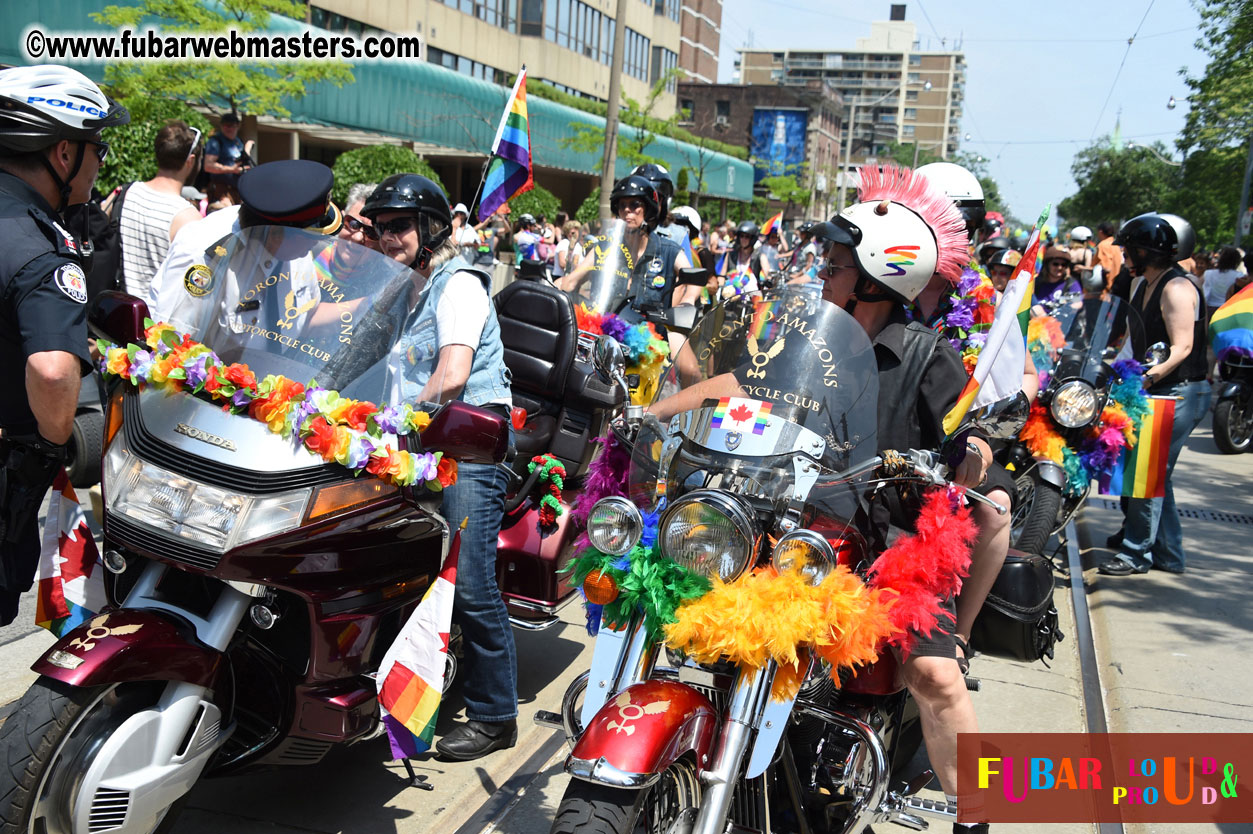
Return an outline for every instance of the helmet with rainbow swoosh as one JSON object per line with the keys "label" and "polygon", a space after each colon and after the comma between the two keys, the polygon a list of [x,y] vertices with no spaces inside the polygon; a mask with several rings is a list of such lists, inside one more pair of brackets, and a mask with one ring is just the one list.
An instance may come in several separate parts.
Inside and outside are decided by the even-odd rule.
{"label": "helmet with rainbow swoosh", "polygon": [[865,166],[860,171],[861,183],[857,202],[815,229],[815,237],[850,247],[861,277],[895,301],[911,304],[936,272],[949,281],[955,281],[968,257],[963,217],[950,198],[921,175],[910,169],[891,166]]}

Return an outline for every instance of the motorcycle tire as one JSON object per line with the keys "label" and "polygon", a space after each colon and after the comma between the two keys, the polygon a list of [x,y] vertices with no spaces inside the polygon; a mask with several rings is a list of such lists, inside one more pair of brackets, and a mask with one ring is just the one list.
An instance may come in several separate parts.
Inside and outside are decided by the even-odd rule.
{"label": "motorcycle tire", "polygon": [[1253,443],[1253,420],[1235,400],[1221,400],[1215,407],[1213,422],[1213,435],[1216,446],[1224,454],[1240,454],[1248,451]]}
{"label": "motorcycle tire", "polygon": [[[1058,487],[1031,473],[1018,477],[1015,486],[1018,500],[1023,502],[1030,501],[1029,505],[1025,505],[1025,516],[1012,541],[1012,546],[1021,551],[1031,554],[1042,555],[1055,527],[1063,501],[1063,497]],[[1024,479],[1031,480],[1031,488],[1028,494],[1024,489]]]}
{"label": "motorcycle tire", "polygon": [[618,789],[577,779],[570,779],[549,834],[630,834],[638,830],[637,823],[643,822],[645,834],[665,834],[686,810],[698,808],[700,801],[700,783],[694,768],[688,760],[680,760],[667,769],[656,783],[644,790]]}
{"label": "motorcycle tire", "polygon": [[75,488],[88,488],[101,481],[104,425],[104,417],[99,411],[90,410],[81,412],[75,417],[68,446],[68,456],[65,467],[71,483]]}
{"label": "motorcycle tire", "polygon": [[[25,692],[0,730],[0,759],[6,766],[0,769],[0,834],[18,834],[37,830],[49,834],[70,834],[73,830],[69,809],[77,779],[89,764],[90,755],[108,735],[136,711],[156,704],[165,684],[153,682],[78,688],[42,676]],[[167,808],[153,834],[170,832],[187,796]]]}

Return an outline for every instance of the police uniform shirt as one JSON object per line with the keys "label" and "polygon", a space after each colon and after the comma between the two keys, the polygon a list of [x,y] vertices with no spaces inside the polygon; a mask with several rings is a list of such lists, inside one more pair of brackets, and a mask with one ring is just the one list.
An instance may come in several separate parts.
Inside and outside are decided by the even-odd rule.
{"label": "police uniform shirt", "polygon": [[19,434],[36,430],[36,422],[26,398],[26,360],[31,354],[47,351],[64,351],[80,358],[84,375],[91,369],[86,326],[86,277],[80,262],[79,246],[47,201],[20,178],[0,170],[0,260],[0,392],[0,426]]}

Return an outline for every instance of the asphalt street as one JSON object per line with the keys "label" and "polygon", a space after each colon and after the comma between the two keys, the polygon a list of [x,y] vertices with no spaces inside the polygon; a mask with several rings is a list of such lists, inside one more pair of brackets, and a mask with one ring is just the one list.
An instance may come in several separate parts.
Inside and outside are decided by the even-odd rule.
{"label": "asphalt street", "polygon": [[[1090,499],[1077,522],[1084,594],[1091,616],[1103,714],[1112,732],[1253,732],[1253,674],[1241,660],[1253,638],[1253,606],[1249,605],[1253,573],[1253,457],[1220,455],[1214,447],[1207,422],[1192,435],[1174,474],[1189,561],[1187,574],[1179,576],[1156,571],[1132,577],[1100,577],[1093,567],[1108,554],[1103,542],[1120,524],[1116,503],[1097,497]],[[566,751],[553,732],[531,722],[536,709],[557,710],[568,680],[587,668],[590,643],[577,605],[563,611],[564,623],[546,632],[518,633],[520,716],[519,746],[472,763],[444,764],[425,757],[414,769],[434,790],[411,788],[399,763],[389,761],[386,740],[378,739],[333,751],[317,765],[258,772],[202,783],[173,830],[178,834],[327,834],[526,833],[547,831],[568,779],[560,767]],[[1050,667],[976,656],[971,673],[983,681],[983,690],[973,695],[982,731],[1084,732],[1089,726],[1069,579],[1058,572],[1055,598],[1066,637]],[[49,634],[33,626],[34,606],[31,600],[17,622],[0,631],[0,704],[12,704],[35,677],[28,667],[52,642]],[[1190,825],[1186,826],[1126,826],[1127,834],[1249,834],[1253,826]],[[1012,826],[1023,834],[1095,832],[1091,825]],[[440,708],[439,734],[460,717],[461,704],[455,693]],[[876,831],[904,830],[880,825]]]}

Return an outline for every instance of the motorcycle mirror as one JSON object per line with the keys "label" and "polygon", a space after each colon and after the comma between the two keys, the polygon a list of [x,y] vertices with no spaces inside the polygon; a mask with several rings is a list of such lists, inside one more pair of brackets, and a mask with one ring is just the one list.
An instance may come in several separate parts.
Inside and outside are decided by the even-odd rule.
{"label": "motorcycle mirror", "polygon": [[597,337],[593,350],[593,366],[599,378],[606,383],[611,383],[624,379],[625,371],[625,357],[622,349],[617,340],[610,336],[601,335]]}
{"label": "motorcycle mirror", "polygon": [[132,343],[143,343],[144,322],[149,316],[149,310],[145,301],[135,296],[117,291],[108,290],[100,293],[93,304],[88,317],[88,327],[95,336],[123,346]]}
{"label": "motorcycle mirror", "polygon": [[667,329],[683,335],[689,334],[694,327],[697,314],[697,309],[694,305],[687,304],[669,309],[666,315],[666,325]]}
{"label": "motorcycle mirror", "polygon": [[1146,369],[1159,365],[1165,361],[1169,354],[1169,348],[1166,343],[1159,341],[1150,346],[1147,350],[1144,365]]}
{"label": "motorcycle mirror", "polygon": [[677,284],[682,285],[703,286],[707,283],[708,275],[708,270],[700,267],[678,269],[677,280]]}
{"label": "motorcycle mirror", "polygon": [[1029,416],[1030,404],[1024,392],[1019,391],[1016,395],[982,407],[974,415],[970,422],[971,425],[981,430],[991,438],[1008,440],[1017,437]]}

